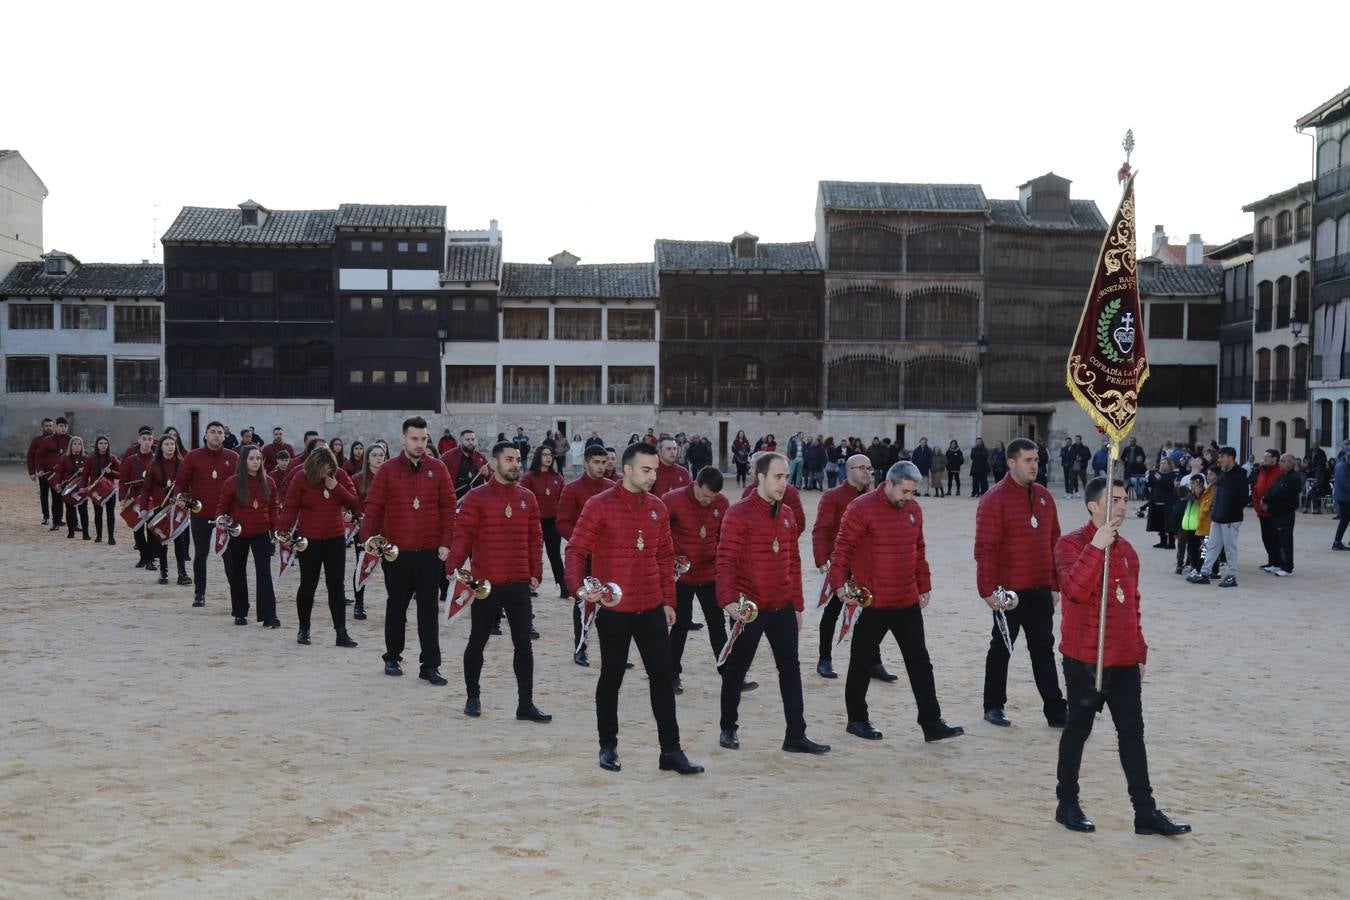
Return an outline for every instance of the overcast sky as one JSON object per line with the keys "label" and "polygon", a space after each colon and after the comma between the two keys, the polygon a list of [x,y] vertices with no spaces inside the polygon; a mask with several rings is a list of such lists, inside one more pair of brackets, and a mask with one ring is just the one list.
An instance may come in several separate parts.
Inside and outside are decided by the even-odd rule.
{"label": "overcast sky", "polygon": [[817,180],[977,182],[990,198],[1015,197],[1017,185],[1050,169],[1073,180],[1073,196],[1095,199],[1107,218],[1115,204],[1122,132],[1135,129],[1140,244],[1159,222],[1180,242],[1193,231],[1216,243],[1252,230],[1240,206],[1311,177],[1312,139],[1294,132],[1293,121],[1350,84],[1343,54],[1316,51],[1309,43],[1350,23],[1343,4],[1283,2],[1264,7],[1258,17],[1205,4],[1104,4],[718,3],[642,4],[404,3],[7,4],[2,18],[9,89],[0,110],[0,147],[20,150],[46,183],[45,244],[93,262],[159,257],[158,239],[183,205],[233,206],[250,197],[271,208],[331,208],[342,202],[445,204],[450,228],[482,228],[499,219],[509,261],[540,261],[564,247],[588,262],[649,261],[655,237],[725,240],[747,228],[767,241],[811,240]]}

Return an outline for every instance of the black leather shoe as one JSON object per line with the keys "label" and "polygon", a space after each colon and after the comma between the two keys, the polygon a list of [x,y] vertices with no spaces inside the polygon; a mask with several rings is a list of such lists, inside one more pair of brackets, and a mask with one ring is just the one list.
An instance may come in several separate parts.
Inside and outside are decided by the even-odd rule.
{"label": "black leather shoe", "polygon": [[[204,596],[200,595],[196,595],[193,600],[192,607],[204,607],[205,605]],[[182,584],[181,577],[179,583]]]}
{"label": "black leather shoe", "polygon": [[1078,802],[1074,801],[1061,801],[1056,808],[1055,820],[1071,831],[1090,833],[1095,831],[1095,825],[1084,814]]}
{"label": "black leather shoe", "polygon": [[353,618],[357,620],[366,620],[367,616],[363,602],[357,602],[354,609]]}
{"label": "black leather shoe", "polygon": [[689,761],[683,750],[661,752],[659,760],[659,768],[663,771],[673,771],[681,775],[690,775],[703,773],[705,768]]}
{"label": "black leather shoe", "polygon": [[617,753],[616,747],[612,745],[605,745],[600,748],[599,755],[599,766],[603,769],[609,771],[617,772],[621,770],[621,765]]}
{"label": "black leather shoe", "polygon": [[265,623],[267,628],[279,628],[281,624],[279,619],[274,618],[269,620]]}
{"label": "black leather shoe", "polygon": [[116,542],[115,538],[110,535],[107,541],[107,546],[115,546]]}
{"label": "black leather shoe", "polygon": [[846,729],[849,734],[868,740],[880,740],[883,736],[882,732],[876,729],[867,721],[854,721],[848,723]]}
{"label": "black leather shoe", "polygon": [[386,661],[384,665],[384,674],[397,677],[403,675],[403,671],[400,665],[397,661]]}
{"label": "black leather shoe", "polygon": [[435,669],[423,669],[419,671],[419,678],[427,681],[431,684],[437,686],[446,686],[447,680]]}
{"label": "black leather shoe", "polygon": [[516,719],[524,721],[529,721],[539,723],[547,723],[552,721],[552,715],[544,713],[532,704],[526,707],[519,707],[516,712]]}
{"label": "black leather shoe", "polygon": [[358,643],[351,639],[345,630],[337,633],[336,638],[336,647],[353,648],[358,647]]}
{"label": "black leather shoe", "polygon": [[1011,722],[1004,714],[1002,708],[995,708],[986,710],[983,717],[985,721],[997,726],[1004,727],[1010,726]]}
{"label": "black leather shoe", "polygon": [[559,586],[559,598],[565,600],[569,599],[570,597],[569,593],[566,587],[562,586]]}
{"label": "black leather shoe", "polygon": [[590,665],[586,650],[582,649],[574,654],[574,663],[579,666],[585,667],[589,667]]}
{"label": "black leather shoe", "polygon": [[309,631],[305,629],[298,630],[297,639],[297,644],[307,645],[311,644]]}
{"label": "black leather shoe", "polygon": [[157,564],[153,559],[144,563],[143,568],[147,571],[153,572],[158,570]]}
{"label": "black leather shoe", "polygon": [[806,753],[816,755],[824,754],[831,749],[829,745],[817,743],[804,736],[796,738],[786,739],[781,747],[785,752],[796,753]]}
{"label": "black leather shoe", "polygon": [[234,619],[234,624],[237,626],[246,626],[248,623],[245,617],[236,616]]}
{"label": "black leather shoe", "polygon": [[138,561],[133,568],[140,569],[145,569],[147,566],[146,562],[142,560],[138,560]]}
{"label": "black leather shoe", "polygon": [[192,577],[185,574],[180,574],[177,579],[177,584],[181,586],[189,586],[193,584]]}
{"label": "black leather shoe", "polygon": [[940,719],[934,724],[922,726],[925,742],[934,742],[963,735],[965,730],[960,726],[952,726]]}
{"label": "black leather shoe", "polygon": [[493,625],[490,634],[494,636],[501,636],[503,633],[501,627],[499,623]]}
{"label": "black leather shoe", "polygon": [[869,667],[868,671],[871,678],[889,683],[894,682],[898,680],[898,676],[889,672],[882,663],[877,663]]}
{"label": "black leather shoe", "polygon": [[683,688],[681,678],[678,674],[672,677],[672,686],[675,694],[683,694]]}
{"label": "black leather shoe", "polygon": [[159,585],[168,585],[169,581],[167,574],[163,573],[162,572],[157,580]]}
{"label": "black leather shoe", "polygon": [[759,684],[755,681],[747,680],[742,682],[741,689],[743,693],[752,691],[758,688]]}
{"label": "black leather shoe", "polygon": [[726,749],[737,750],[741,747],[735,729],[723,729],[719,735],[719,746]]}
{"label": "black leather shoe", "polygon": [[1136,814],[1134,823],[1136,835],[1148,835],[1175,836],[1190,833],[1192,829],[1189,824],[1172,822],[1163,811],[1156,809],[1145,815]]}
{"label": "black leather shoe", "polygon": [[700,622],[691,622],[688,627],[690,631],[696,631],[704,629],[704,623]]}
{"label": "black leather shoe", "polygon": [[816,668],[817,673],[822,677],[829,679],[835,679],[839,677],[832,667],[832,660],[828,659],[820,659]]}
{"label": "black leather shoe", "polygon": [[480,699],[475,696],[467,698],[463,711],[466,716],[476,718],[481,716],[481,708]]}

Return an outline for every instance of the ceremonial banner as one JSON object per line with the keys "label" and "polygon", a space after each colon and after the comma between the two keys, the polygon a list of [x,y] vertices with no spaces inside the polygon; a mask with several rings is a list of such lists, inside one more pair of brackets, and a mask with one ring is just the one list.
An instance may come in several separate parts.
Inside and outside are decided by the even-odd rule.
{"label": "ceremonial banner", "polygon": [[231,535],[226,527],[221,525],[216,525],[213,534],[213,544],[212,555],[216,558],[222,558],[226,548],[231,539]]}
{"label": "ceremonial banner", "polygon": [[366,583],[379,565],[381,557],[379,553],[368,553],[358,545],[355,567],[353,571],[353,593],[358,592],[363,589]]}
{"label": "ceremonial banner", "polygon": [[1103,242],[1095,272],[1068,359],[1066,384],[1071,394],[1113,444],[1119,444],[1132,429],[1137,413],[1139,393],[1150,373],[1145,351],[1136,267],[1135,240],[1134,175],[1127,176],[1123,195]]}

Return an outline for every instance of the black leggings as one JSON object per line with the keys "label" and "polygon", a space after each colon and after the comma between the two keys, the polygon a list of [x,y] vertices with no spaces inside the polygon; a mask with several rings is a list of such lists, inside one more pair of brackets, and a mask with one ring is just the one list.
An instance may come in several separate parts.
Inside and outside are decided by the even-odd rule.
{"label": "black leggings", "polygon": [[[174,553],[179,576],[186,576],[187,549],[190,539],[188,529],[173,539]],[[168,546],[157,537],[147,531],[151,558],[158,558],[160,570],[167,574]]]}
{"label": "black leggings", "polygon": [[564,584],[564,570],[561,549],[561,536],[557,530],[555,518],[544,518],[540,520],[544,545],[555,582],[561,588]]}
{"label": "black leggings", "polygon": [[335,631],[340,634],[345,633],[345,610],[344,583],[346,548],[344,536],[339,536],[326,539],[310,539],[308,547],[303,553],[297,553],[301,577],[296,597],[297,612],[300,630],[306,631],[310,629],[312,607],[320,577],[321,568],[328,596],[328,604]]}
{"label": "black leggings", "polygon": [[954,493],[959,493],[961,488],[961,478],[959,470],[948,470],[947,475],[947,492],[952,494],[954,485]]}
{"label": "black leggings", "polygon": [[87,538],[89,534],[89,505],[87,501],[83,501],[76,506],[62,504],[66,506],[66,522],[68,529],[68,537],[74,536],[78,530]]}
{"label": "black leggings", "polygon": [[111,498],[104,504],[95,504],[93,509],[96,534],[101,537],[104,529],[103,521],[106,513],[107,525],[107,535],[110,540],[114,537],[116,516],[115,507],[115,498]]}

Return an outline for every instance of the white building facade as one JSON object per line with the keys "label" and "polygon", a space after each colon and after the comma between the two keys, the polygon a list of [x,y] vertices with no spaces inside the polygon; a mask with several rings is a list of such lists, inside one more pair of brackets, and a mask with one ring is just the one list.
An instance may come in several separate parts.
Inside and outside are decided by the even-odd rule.
{"label": "white building facade", "polygon": [[0,149],[0,280],[4,279],[18,263],[38,260],[43,251],[43,203],[48,193],[46,186],[18,151]]}

